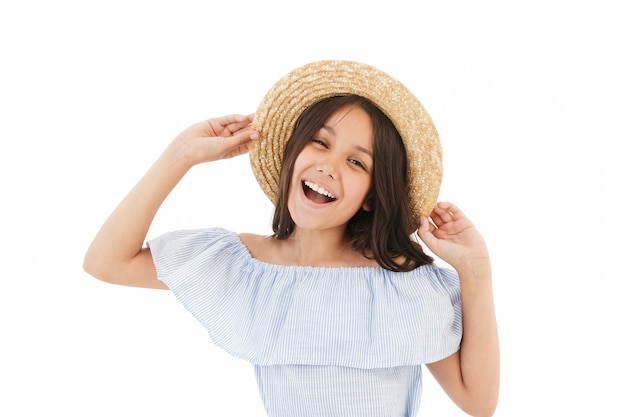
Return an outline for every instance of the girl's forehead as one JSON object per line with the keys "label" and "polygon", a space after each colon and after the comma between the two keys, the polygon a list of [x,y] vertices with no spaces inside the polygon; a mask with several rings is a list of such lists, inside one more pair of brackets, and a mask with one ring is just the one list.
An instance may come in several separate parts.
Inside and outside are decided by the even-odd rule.
{"label": "girl's forehead", "polygon": [[368,113],[361,107],[356,104],[347,104],[338,108],[331,113],[327,120],[327,123],[333,122],[338,122],[347,116],[356,112],[358,117],[363,117],[363,121],[367,120],[371,126],[371,119]]}
{"label": "girl's forehead", "polygon": [[347,140],[353,142],[359,142],[362,146],[373,147],[374,133],[373,124],[369,115],[365,110],[358,106],[345,106],[337,110],[329,117],[320,130],[325,132],[329,135],[335,137],[340,140]]}

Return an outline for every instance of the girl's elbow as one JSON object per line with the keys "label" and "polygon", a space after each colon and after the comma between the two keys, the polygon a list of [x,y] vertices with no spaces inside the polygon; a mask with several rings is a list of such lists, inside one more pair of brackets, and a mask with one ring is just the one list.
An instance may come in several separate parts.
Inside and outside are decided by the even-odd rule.
{"label": "girl's elbow", "polygon": [[106,270],[102,268],[101,263],[97,261],[91,253],[87,253],[84,258],[82,266],[84,271],[88,274],[97,279],[106,282],[111,282],[107,278]]}
{"label": "girl's elbow", "polygon": [[97,256],[93,253],[88,252],[83,261],[83,268],[85,272],[99,280],[108,283],[117,285],[148,288],[163,289],[167,289],[167,286],[157,278],[156,269],[151,257],[149,250],[143,250],[137,255],[129,260],[122,261],[112,257],[106,256]]}
{"label": "girl's elbow", "polygon": [[469,404],[467,407],[462,407],[464,412],[473,417],[492,417],[495,413],[497,406],[498,401],[497,396],[496,398],[484,400],[473,404]]}
{"label": "girl's elbow", "polygon": [[493,408],[486,408],[476,412],[472,412],[468,413],[470,416],[475,417],[491,417],[494,415],[495,411],[495,407]]}
{"label": "girl's elbow", "polygon": [[88,250],[84,257],[82,267],[85,272],[98,280],[109,283],[115,283],[115,274],[113,271],[114,262],[107,261],[97,254],[90,250]]}

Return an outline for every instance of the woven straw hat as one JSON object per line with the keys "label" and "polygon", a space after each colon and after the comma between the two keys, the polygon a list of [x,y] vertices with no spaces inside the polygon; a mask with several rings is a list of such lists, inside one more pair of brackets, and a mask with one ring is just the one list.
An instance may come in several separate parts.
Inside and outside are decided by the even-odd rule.
{"label": "woven straw hat", "polygon": [[416,220],[422,215],[429,216],[436,203],[442,179],[442,153],[437,131],[427,111],[407,87],[381,70],[366,64],[352,61],[328,60],[310,63],[290,72],[280,79],[268,92],[257,109],[252,126],[260,135],[260,140],[251,143],[249,153],[252,170],[263,191],[275,205],[277,197],[279,176],[285,144],[291,136],[298,118],[306,108],[325,98],[350,94],[365,97],[375,104],[392,122],[401,136],[407,153],[408,181],[407,191],[413,215]]}

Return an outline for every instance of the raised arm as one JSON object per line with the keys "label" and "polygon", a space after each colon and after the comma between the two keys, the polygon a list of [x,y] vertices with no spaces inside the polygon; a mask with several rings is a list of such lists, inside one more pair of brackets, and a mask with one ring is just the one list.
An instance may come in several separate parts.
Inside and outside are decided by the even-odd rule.
{"label": "raised arm", "polygon": [[109,216],[93,240],[85,256],[83,266],[86,272],[101,280],[116,284],[150,288],[159,288],[166,289],[165,285],[157,279],[155,269],[149,249],[143,246],[150,226],[157,211],[165,199],[192,166],[200,163],[233,157],[247,152],[249,142],[258,138],[258,134],[248,128],[253,116],[230,115],[194,124],[185,130],[175,138],[142,178]]}
{"label": "raised arm", "polygon": [[455,205],[448,203],[438,203],[431,215],[432,223],[423,218],[418,234],[422,240],[435,254],[455,268],[460,278],[463,319],[463,335],[460,350],[449,357],[428,365],[429,370],[454,402],[467,413],[474,416],[493,416],[498,401],[500,368],[499,347],[493,295],[490,261],[484,240],[469,220]]}

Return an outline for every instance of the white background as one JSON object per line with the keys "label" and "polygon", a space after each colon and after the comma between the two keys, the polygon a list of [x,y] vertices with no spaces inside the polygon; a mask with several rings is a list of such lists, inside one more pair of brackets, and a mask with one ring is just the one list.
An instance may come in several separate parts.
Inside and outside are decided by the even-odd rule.
{"label": "white background", "polygon": [[[206,333],[168,292],[118,287],[99,282],[82,272],[82,256],[103,220],[177,133],[196,121],[229,113],[252,113],[269,87],[288,70],[317,59],[352,59],[375,65],[405,83],[426,106],[438,127],[444,149],[445,169],[441,199],[455,202],[473,219],[491,246],[502,354],[502,386],[497,416],[624,415],[623,394],[623,296],[623,165],[625,72],[623,13],[610,1],[414,1],[356,1],[279,2],[275,1],[26,1],[0,3],[0,177],[1,181],[0,416],[264,416],[251,367],[214,347]],[[173,193],[155,221],[149,237],[174,229],[219,225],[239,231],[268,233],[272,207],[256,184],[245,157],[194,168]],[[427,374],[421,416],[463,416]]]}

